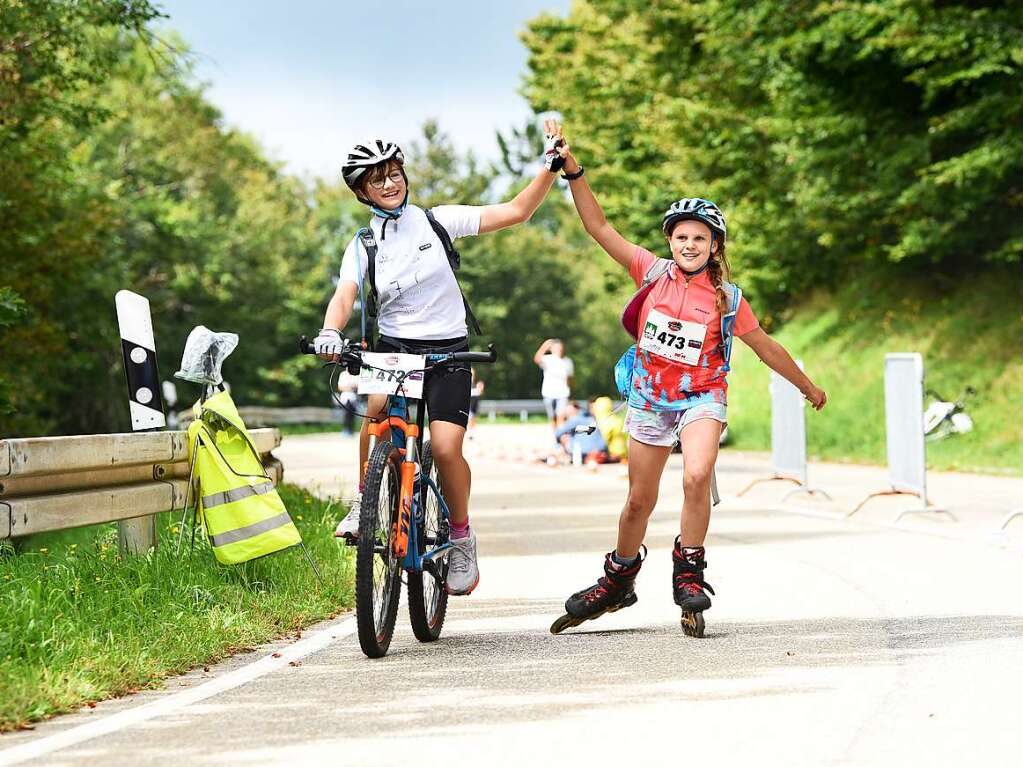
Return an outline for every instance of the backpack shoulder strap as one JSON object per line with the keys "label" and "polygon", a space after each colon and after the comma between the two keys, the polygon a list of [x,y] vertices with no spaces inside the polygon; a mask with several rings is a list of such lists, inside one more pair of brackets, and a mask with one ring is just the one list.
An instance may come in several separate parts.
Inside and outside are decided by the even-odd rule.
{"label": "backpack shoulder strap", "polygon": [[642,283],[629,300],[622,312],[621,322],[626,331],[633,337],[637,337],[637,327],[640,310],[643,302],[651,290],[653,283],[667,273],[672,261],[668,259],[656,258],[645,273]]}
{"label": "backpack shoulder strap", "polygon": [[[460,254],[454,246],[452,239],[444,226],[437,221],[431,208],[424,211],[431,227],[439,239],[444,250],[453,273],[457,272],[460,268]],[[459,289],[462,297],[465,310],[467,323],[472,331],[477,335],[482,335],[481,327],[464,293],[459,284]],[[458,282],[456,274],[456,283]]]}
{"label": "backpack shoulder strap", "polygon": [[[371,350],[375,347],[376,329],[376,321],[379,309],[375,276],[375,265],[378,249],[374,236],[370,228],[366,227],[358,231],[357,238],[361,243],[367,256],[367,277],[370,289],[361,296],[363,320],[362,329],[362,340],[364,348]],[[360,283],[360,293],[362,293],[362,287]]]}
{"label": "backpack shoulder strap", "polygon": [[742,296],[742,291],[737,285],[723,280],[722,287],[726,294],[728,302],[728,314],[733,315],[737,312]]}
{"label": "backpack shoulder strap", "polygon": [[727,373],[730,369],[730,358],[734,336],[734,327],[743,292],[738,286],[732,283],[723,281],[722,288],[726,294],[728,303],[726,313],[721,315],[721,350],[724,361],[723,371]]}
{"label": "backpack shoulder strap", "polygon": [[453,272],[458,271],[460,267],[460,254],[454,246],[452,239],[446,229],[441,223],[437,221],[433,213],[432,209],[425,209],[426,216],[433,230],[440,240]]}
{"label": "backpack shoulder strap", "polygon": [[671,259],[657,258],[651,265],[646,272],[643,281],[643,288],[666,274],[672,263]]}
{"label": "backpack shoulder strap", "polygon": [[359,230],[357,236],[361,243],[367,255],[368,260],[367,269],[367,274],[372,294],[376,297],[375,265],[378,249],[374,236],[370,228],[366,227]]}

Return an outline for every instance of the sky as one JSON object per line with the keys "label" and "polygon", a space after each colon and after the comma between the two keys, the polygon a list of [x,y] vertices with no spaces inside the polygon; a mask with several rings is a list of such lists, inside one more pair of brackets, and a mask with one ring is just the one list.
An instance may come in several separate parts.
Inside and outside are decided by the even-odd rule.
{"label": "sky", "polygon": [[179,32],[195,54],[197,78],[208,85],[207,96],[224,114],[225,122],[257,137],[272,158],[283,161],[288,172],[336,180],[343,155],[352,144],[369,137],[389,138],[405,146],[419,135],[422,122],[434,117],[460,150],[471,150],[482,159],[498,159],[495,130],[521,126],[531,113],[520,93],[528,53],[518,37],[528,20],[544,12],[566,16],[571,0],[514,0],[507,2],[456,0],[369,2],[314,0],[216,0],[162,0],[163,26]]}

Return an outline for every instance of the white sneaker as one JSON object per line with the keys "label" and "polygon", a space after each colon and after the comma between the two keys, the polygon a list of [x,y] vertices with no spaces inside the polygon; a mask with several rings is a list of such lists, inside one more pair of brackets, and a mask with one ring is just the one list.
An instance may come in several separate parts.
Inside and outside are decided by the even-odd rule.
{"label": "white sneaker", "polygon": [[471,529],[467,537],[451,540],[452,548],[448,556],[448,571],[446,583],[446,592],[451,595],[466,595],[472,592],[479,582],[479,574],[477,562],[477,548],[475,532]]}
{"label": "white sneaker", "polygon": [[361,493],[356,493],[350,504],[350,509],[348,513],[337,525],[334,535],[338,538],[343,538],[349,541],[353,541],[357,539],[359,530],[361,503]]}

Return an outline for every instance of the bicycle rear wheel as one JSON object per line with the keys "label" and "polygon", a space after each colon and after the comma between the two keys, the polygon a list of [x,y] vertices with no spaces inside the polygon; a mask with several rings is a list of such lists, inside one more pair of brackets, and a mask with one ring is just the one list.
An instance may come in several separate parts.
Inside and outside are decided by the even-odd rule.
{"label": "bicycle rear wheel", "polygon": [[394,555],[391,545],[392,528],[397,519],[400,500],[400,481],[398,452],[390,442],[381,441],[374,448],[369,458],[362,498],[356,561],[356,614],[359,640],[362,650],[368,657],[379,658],[387,653],[393,635],[400,595],[401,581],[400,563]]}
{"label": "bicycle rear wheel", "polygon": [[[447,558],[442,558],[436,565],[436,574],[426,571],[408,572],[408,598],[409,616],[414,635],[422,642],[435,641],[440,637],[446,613],[448,595],[444,587],[447,571]],[[421,553],[446,542],[449,535],[448,527],[441,511],[437,496],[423,479],[420,500],[424,517],[424,529],[419,537]],[[431,445],[428,440],[423,447],[421,464],[423,477],[430,477],[439,489],[439,473],[433,461]]]}

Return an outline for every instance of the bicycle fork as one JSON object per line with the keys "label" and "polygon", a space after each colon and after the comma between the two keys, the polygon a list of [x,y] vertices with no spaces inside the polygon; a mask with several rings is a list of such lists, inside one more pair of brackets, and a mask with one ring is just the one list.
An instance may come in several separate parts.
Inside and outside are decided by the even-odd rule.
{"label": "bicycle fork", "polygon": [[405,455],[400,467],[400,477],[401,485],[399,514],[393,531],[394,553],[397,558],[404,558],[408,551],[410,531],[412,520],[412,506],[415,489],[415,476],[419,467],[416,447],[419,430],[417,425],[408,424],[405,433]]}

